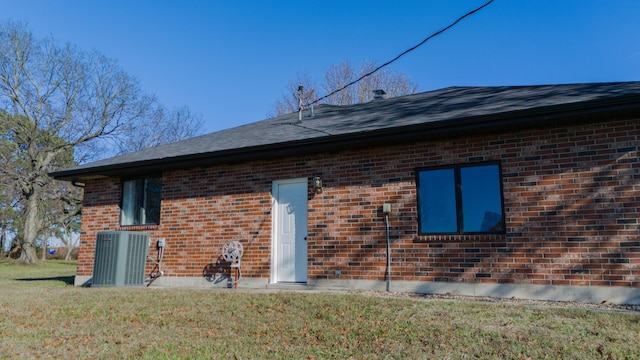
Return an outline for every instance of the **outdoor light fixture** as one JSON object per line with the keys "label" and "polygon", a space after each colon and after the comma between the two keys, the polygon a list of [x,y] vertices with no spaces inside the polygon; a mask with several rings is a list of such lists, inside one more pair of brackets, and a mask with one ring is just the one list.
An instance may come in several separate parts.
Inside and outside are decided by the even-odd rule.
{"label": "outdoor light fixture", "polygon": [[319,177],[317,176],[313,178],[313,186],[316,194],[319,194],[323,192],[323,186],[322,179]]}

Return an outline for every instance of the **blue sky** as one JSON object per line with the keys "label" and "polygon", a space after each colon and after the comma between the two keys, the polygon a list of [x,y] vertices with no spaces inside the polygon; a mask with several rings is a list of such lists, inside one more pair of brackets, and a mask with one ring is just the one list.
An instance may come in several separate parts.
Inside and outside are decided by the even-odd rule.
{"label": "blue sky", "polygon": [[[85,50],[97,50],[118,61],[127,72],[137,77],[146,91],[155,93],[167,107],[186,105],[205,119],[205,133],[264,119],[275,101],[299,72],[320,79],[328,68],[345,60],[357,65],[366,60],[384,63],[467,12],[483,4],[486,0],[362,1],[257,1],[79,0],[0,0],[0,21],[24,21],[37,37],[52,36],[60,41],[72,43]],[[427,91],[455,85],[511,85],[640,80],[640,0],[496,0],[493,4],[395,62],[391,69],[408,75],[418,83],[419,91]]]}

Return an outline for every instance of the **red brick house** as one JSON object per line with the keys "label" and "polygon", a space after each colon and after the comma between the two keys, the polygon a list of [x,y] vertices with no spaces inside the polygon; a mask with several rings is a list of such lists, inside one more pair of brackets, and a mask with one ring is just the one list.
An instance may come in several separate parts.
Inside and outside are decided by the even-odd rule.
{"label": "red brick house", "polygon": [[142,231],[166,240],[162,265],[164,273],[152,286],[227,286],[228,265],[219,257],[224,243],[237,240],[244,246],[239,287],[258,288],[291,284],[309,288],[376,289],[381,290],[601,302],[640,303],[640,162],[637,155],[640,138],[640,82],[537,86],[457,87],[349,106],[324,105],[175,143],[71,168],[51,175],[84,185],[84,209],[76,285],[91,280],[97,234],[102,231]]}

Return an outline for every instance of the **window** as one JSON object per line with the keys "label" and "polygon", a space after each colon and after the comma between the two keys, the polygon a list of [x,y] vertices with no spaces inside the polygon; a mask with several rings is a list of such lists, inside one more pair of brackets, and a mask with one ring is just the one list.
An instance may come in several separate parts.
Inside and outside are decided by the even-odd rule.
{"label": "window", "polygon": [[499,163],[473,165],[462,165],[418,170],[417,175],[419,218],[419,234],[457,234],[480,233],[504,233],[505,229],[500,171]]}
{"label": "window", "polygon": [[160,209],[162,186],[162,178],[150,178],[146,179],[124,180],[122,188],[121,225],[140,225],[159,224],[160,218]]}

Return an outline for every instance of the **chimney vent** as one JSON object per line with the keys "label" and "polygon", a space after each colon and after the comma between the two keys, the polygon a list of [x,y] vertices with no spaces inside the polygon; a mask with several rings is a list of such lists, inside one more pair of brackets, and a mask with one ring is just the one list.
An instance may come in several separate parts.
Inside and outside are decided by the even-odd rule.
{"label": "chimney vent", "polygon": [[374,96],[373,100],[385,99],[386,92],[384,90],[380,89],[376,90],[373,90]]}

